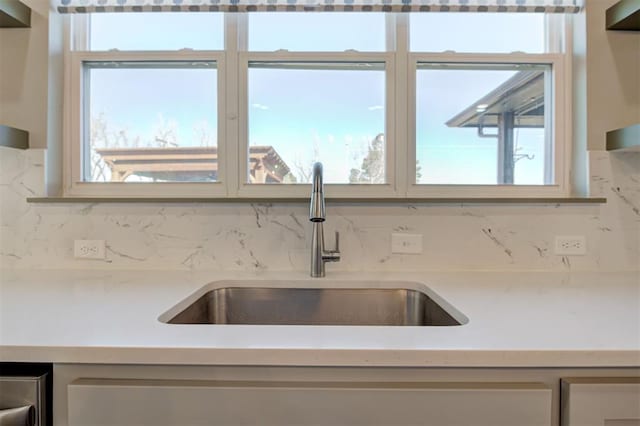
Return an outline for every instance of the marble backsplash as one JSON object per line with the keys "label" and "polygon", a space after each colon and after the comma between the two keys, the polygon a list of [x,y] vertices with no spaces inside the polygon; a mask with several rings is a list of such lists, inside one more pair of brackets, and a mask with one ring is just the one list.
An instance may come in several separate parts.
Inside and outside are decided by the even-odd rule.
{"label": "marble backsplash", "polygon": [[[327,271],[419,270],[640,270],[640,152],[615,153],[591,152],[590,161],[592,196],[606,196],[607,204],[433,205],[417,204],[371,205],[328,205],[325,231],[329,247],[333,242],[333,230],[341,231],[342,262],[327,264]],[[262,204],[228,203],[202,204],[65,204],[27,203],[26,198],[44,194],[44,152],[40,150],[19,151],[0,147],[0,268],[38,268],[167,269],[187,270],[198,269],[255,271],[268,270],[308,270],[309,264],[310,227],[307,204]],[[107,249],[107,260],[78,260],[73,257],[74,239],[105,239]],[[423,235],[423,253],[418,255],[391,254],[391,233],[415,233]],[[586,235],[587,256],[559,256],[554,254],[555,235]]]}

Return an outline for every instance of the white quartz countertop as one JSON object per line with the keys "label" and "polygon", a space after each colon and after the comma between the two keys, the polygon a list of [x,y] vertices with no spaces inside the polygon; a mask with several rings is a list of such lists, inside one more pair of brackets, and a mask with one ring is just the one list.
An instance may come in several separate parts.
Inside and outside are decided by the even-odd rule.
{"label": "white quartz countertop", "polygon": [[[303,272],[272,272],[259,274],[222,272],[48,270],[44,271],[0,270],[0,361],[74,363],[241,365],[496,367],[640,367],[640,273],[444,272],[327,273],[327,278],[311,279]],[[205,285],[222,280],[305,280],[313,287],[334,281],[410,281],[424,284],[469,319],[461,326],[435,327],[201,325],[172,325],[159,322],[158,317]]]}

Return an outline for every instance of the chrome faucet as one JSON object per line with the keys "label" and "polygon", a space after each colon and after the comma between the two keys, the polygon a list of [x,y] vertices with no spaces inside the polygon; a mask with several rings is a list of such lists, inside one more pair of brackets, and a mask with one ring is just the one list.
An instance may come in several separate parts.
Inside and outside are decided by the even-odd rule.
{"label": "chrome faucet", "polygon": [[312,223],[311,262],[311,266],[310,273],[311,277],[325,277],[325,262],[338,262],[340,259],[339,244],[339,234],[336,230],[336,245],[334,250],[325,250],[323,228],[323,223],[325,220],[325,205],[323,185],[323,168],[321,162],[316,162],[313,166],[313,176],[309,218]]}

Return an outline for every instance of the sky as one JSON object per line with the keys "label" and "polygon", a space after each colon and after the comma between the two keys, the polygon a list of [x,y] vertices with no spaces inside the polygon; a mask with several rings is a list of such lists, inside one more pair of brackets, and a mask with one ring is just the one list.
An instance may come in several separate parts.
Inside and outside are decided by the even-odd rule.
{"label": "sky", "polygon": [[[302,70],[292,66],[276,69],[251,65],[248,75],[248,132],[250,145],[272,145],[292,170],[309,165],[316,157],[325,164],[325,181],[329,183],[347,183],[351,168],[360,166],[369,142],[379,133],[385,133],[385,90],[384,71],[365,66],[348,70]],[[138,139],[141,146],[152,143],[159,129],[173,129],[178,146],[200,146],[202,128],[214,135],[208,144],[216,143],[217,96],[216,69],[127,69],[91,69],[90,109],[92,117],[101,114],[115,131],[124,130],[131,140]],[[496,139],[479,139],[475,129],[448,128],[443,123],[469,106],[513,75],[513,71],[451,71],[419,70],[417,74],[417,158],[421,166],[421,183],[493,184],[496,178]],[[384,27],[384,15],[375,13],[283,13],[249,14],[249,51],[289,50],[336,51],[355,49],[362,51],[384,51],[385,46]],[[463,14],[424,13],[411,15],[411,50],[435,53],[451,49],[461,52],[510,52],[515,50],[537,53],[544,52],[544,18],[538,14]],[[218,50],[223,48],[223,24],[221,13],[176,13],[126,14],[91,14],[91,50],[176,50],[184,48]],[[533,160],[520,160],[516,166],[516,183],[542,184],[544,131],[517,129],[515,135],[523,153],[533,156]]]}

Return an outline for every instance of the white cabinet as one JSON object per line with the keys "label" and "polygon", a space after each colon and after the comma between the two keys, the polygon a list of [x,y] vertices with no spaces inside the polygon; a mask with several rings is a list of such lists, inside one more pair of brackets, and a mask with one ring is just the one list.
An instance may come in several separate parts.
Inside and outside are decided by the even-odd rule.
{"label": "white cabinet", "polygon": [[[54,426],[143,425],[165,426],[212,425],[238,426],[247,425],[316,425],[335,426],[350,425],[521,426],[537,425],[554,426],[640,426],[640,367],[610,369],[592,368],[443,368],[206,366],[56,364],[54,368]],[[585,419],[595,412],[595,423]],[[589,377],[608,377],[595,380]]]}
{"label": "white cabinet", "polygon": [[562,380],[562,426],[640,426],[640,378],[636,377],[630,378],[594,378],[584,377],[582,378],[567,378]]}
{"label": "white cabinet", "polygon": [[279,425],[326,425],[337,426],[341,425],[504,426],[550,426],[552,417],[552,390],[544,385],[535,383],[395,382],[297,382],[251,381],[113,379],[77,379],[67,385],[68,426],[112,425]]}

